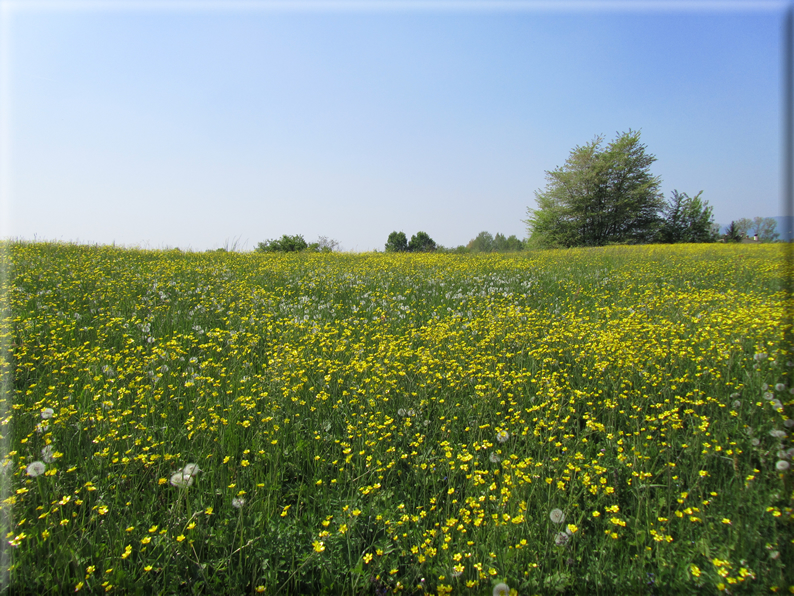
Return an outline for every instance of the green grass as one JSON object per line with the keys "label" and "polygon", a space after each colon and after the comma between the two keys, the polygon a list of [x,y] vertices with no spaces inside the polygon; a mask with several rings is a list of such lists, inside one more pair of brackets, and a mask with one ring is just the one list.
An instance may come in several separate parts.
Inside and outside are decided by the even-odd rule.
{"label": "green grass", "polygon": [[[47,243],[6,244],[5,396],[0,413],[4,458],[3,508],[11,593],[237,594],[274,593],[489,593],[502,581],[520,594],[758,594],[793,587],[792,470],[777,470],[791,460],[792,355],[784,343],[783,256],[778,246],[725,245],[621,247],[498,255],[276,255],[132,250]],[[188,487],[173,486],[172,476],[191,462],[201,467]],[[28,466],[41,460],[45,473],[31,476]]]}

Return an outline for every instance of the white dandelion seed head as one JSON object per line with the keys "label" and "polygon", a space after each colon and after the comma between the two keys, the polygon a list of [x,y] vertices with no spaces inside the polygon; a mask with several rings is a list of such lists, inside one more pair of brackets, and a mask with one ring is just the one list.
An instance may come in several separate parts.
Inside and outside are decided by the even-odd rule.
{"label": "white dandelion seed head", "polygon": [[766,391],[770,388],[769,387],[767,383],[763,383],[765,384],[762,384],[762,391]]}
{"label": "white dandelion seed head", "polygon": [[560,532],[555,535],[554,542],[555,540],[555,545],[560,546],[565,546],[568,542],[571,536],[565,532]]}
{"label": "white dandelion seed head", "polygon": [[784,426],[788,428],[794,428],[794,419],[788,419],[783,422]]}
{"label": "white dandelion seed head", "polygon": [[192,486],[194,481],[193,476],[186,474],[181,470],[172,475],[170,479],[170,484],[178,488],[186,488]]}
{"label": "white dandelion seed head", "polygon": [[760,362],[766,359],[767,357],[767,353],[759,352],[754,355],[754,359],[758,362]]}
{"label": "white dandelion seed head", "polygon": [[789,451],[783,450],[778,450],[777,455],[778,459],[790,459]]}
{"label": "white dandelion seed head", "polygon": [[774,394],[772,392],[766,391],[763,395],[764,399],[768,401],[772,400],[774,398]]}
{"label": "white dandelion seed head", "polygon": [[741,401],[739,400],[735,400],[733,403],[733,407],[735,408],[739,408],[741,405]]}
{"label": "white dandelion seed head", "polygon": [[775,386],[775,390],[781,392],[785,390],[786,388],[784,384],[782,383],[777,383]]}
{"label": "white dandelion seed head", "polygon": [[496,437],[497,441],[501,443],[505,443],[510,437],[510,436],[509,432],[505,430],[502,430],[497,433]]}
{"label": "white dandelion seed head", "polygon": [[238,509],[239,509],[245,504],[245,500],[241,498],[236,497],[232,499],[232,506]]}
{"label": "white dandelion seed head", "polygon": [[775,410],[779,412],[780,411],[782,411],[783,407],[782,403],[779,400],[775,399],[770,402],[770,403]]}
{"label": "white dandelion seed head", "polygon": [[54,414],[54,410],[51,408],[43,408],[41,411],[41,417],[44,419],[48,419],[52,418]]}
{"label": "white dandelion seed head", "polygon": [[779,460],[776,464],[776,469],[781,472],[786,471],[790,469],[790,464],[788,461],[784,460]]}
{"label": "white dandelion seed head", "polygon": [[52,463],[54,460],[54,450],[52,445],[46,445],[41,451],[42,460],[46,463]]}
{"label": "white dandelion seed head", "polygon": [[509,586],[505,583],[500,583],[493,587],[493,593],[492,591],[493,596],[509,596],[510,590]]}
{"label": "white dandelion seed head", "polygon": [[555,507],[550,513],[550,518],[552,522],[556,524],[560,524],[564,523],[565,519],[565,515],[563,511]]}
{"label": "white dandelion seed head", "polygon": [[407,416],[411,417],[415,417],[416,415],[416,414],[415,410],[411,409],[410,408],[407,412]]}
{"label": "white dandelion seed head", "polygon": [[740,393],[736,392],[735,392],[730,395],[731,400],[732,399],[735,399],[740,397]]}
{"label": "white dandelion seed head", "polygon": [[36,432],[40,434],[44,432],[48,429],[48,423],[45,421],[38,423],[35,428]]}
{"label": "white dandelion seed head", "polygon": [[755,447],[759,446],[760,445],[760,441],[758,438],[754,438],[753,440],[752,438],[751,444]]}
{"label": "white dandelion seed head", "polygon": [[500,462],[500,457],[494,452],[492,452],[489,457],[489,459],[491,463],[495,464]]}
{"label": "white dandelion seed head", "polygon": [[786,433],[782,430],[774,429],[769,432],[769,435],[774,438],[779,438],[781,439],[786,437]]}
{"label": "white dandelion seed head", "polygon": [[399,408],[397,414],[401,417],[405,417],[406,415],[406,410],[403,408]]}
{"label": "white dandelion seed head", "polygon": [[187,476],[194,477],[198,474],[197,473],[202,471],[197,464],[193,463],[188,463],[183,469],[183,474]]}
{"label": "white dandelion seed head", "polygon": [[45,464],[40,461],[35,461],[28,465],[26,469],[27,475],[32,477],[36,477],[44,473],[46,468]]}

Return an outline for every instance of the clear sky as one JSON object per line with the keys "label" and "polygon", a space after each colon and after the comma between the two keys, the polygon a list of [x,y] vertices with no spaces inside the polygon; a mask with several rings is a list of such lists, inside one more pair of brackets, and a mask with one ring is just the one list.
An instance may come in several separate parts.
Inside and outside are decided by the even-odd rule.
{"label": "clear sky", "polygon": [[658,160],[651,167],[668,199],[673,189],[693,195],[702,190],[720,224],[742,217],[782,215],[782,42],[784,2],[495,3],[439,2],[279,3],[35,2],[2,2],[2,236],[201,251],[232,244],[251,250],[260,240],[301,233],[308,242],[322,235],[338,240],[347,251],[382,250],[390,231],[425,232],[444,247],[465,244],[482,230],[525,238],[526,209],[535,206],[534,192],[545,188],[545,172],[562,165],[573,148],[603,134],[606,143],[628,129],[641,130],[641,140]]}

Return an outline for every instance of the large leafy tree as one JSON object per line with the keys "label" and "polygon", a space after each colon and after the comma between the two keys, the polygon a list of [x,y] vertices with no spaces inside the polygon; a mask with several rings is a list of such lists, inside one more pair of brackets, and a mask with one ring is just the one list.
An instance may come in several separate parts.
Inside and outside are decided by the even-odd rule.
{"label": "large leafy tree", "polygon": [[754,217],[751,228],[761,241],[766,242],[771,242],[776,240],[779,238],[779,234],[776,230],[777,226],[777,221],[773,218]]}
{"label": "large leafy tree", "polygon": [[667,243],[675,243],[682,242],[691,243],[714,242],[717,238],[714,228],[713,208],[705,201],[700,198],[703,191],[699,192],[695,197],[690,197],[686,194],[673,189],[671,199],[664,211],[665,218],[659,230],[659,241]]}
{"label": "large leafy tree", "polygon": [[393,231],[389,236],[385,248],[386,252],[404,252],[408,250],[408,241],[404,232]]}
{"label": "large leafy tree", "polygon": [[276,239],[268,240],[259,243],[255,250],[258,252],[299,252],[307,249],[308,245],[302,235],[297,235],[291,236],[284,234],[281,239]]}
{"label": "large leafy tree", "polygon": [[650,166],[656,159],[640,141],[640,133],[629,130],[603,148],[604,136],[598,136],[591,142],[581,147],[575,147],[564,165],[546,173],[547,185],[544,191],[536,191],[537,209],[528,209],[528,229],[532,245],[549,247],[598,246],[610,243],[641,243],[653,240],[661,221],[658,214],[664,207],[660,186],[662,180],[650,173]]}
{"label": "large leafy tree", "polygon": [[426,232],[420,231],[413,235],[408,245],[408,250],[412,252],[433,252],[437,247],[435,242]]}

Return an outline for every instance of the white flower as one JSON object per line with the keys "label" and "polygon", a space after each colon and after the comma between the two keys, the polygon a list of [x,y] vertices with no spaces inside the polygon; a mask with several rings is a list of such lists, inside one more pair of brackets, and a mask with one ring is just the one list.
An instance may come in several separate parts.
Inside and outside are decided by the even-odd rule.
{"label": "white flower", "polygon": [[510,592],[510,589],[508,585],[504,583],[500,583],[493,587],[493,596],[508,596]]}
{"label": "white flower", "polygon": [[41,416],[43,419],[47,419],[52,418],[54,414],[54,410],[51,408],[43,408],[41,411]]}
{"label": "white flower", "polygon": [[509,439],[510,435],[507,430],[502,430],[497,433],[496,438],[498,442],[503,443],[504,443]]}
{"label": "white flower", "polygon": [[35,461],[28,465],[26,470],[28,475],[32,477],[36,477],[44,473],[46,467],[44,463],[40,461]]}
{"label": "white flower", "polygon": [[197,464],[193,463],[188,463],[183,469],[183,474],[187,476],[194,477],[196,476],[198,472],[202,471]]}
{"label": "white flower", "polygon": [[41,451],[42,460],[46,463],[52,463],[54,460],[54,450],[52,445],[46,445]]}
{"label": "white flower", "polygon": [[789,462],[785,460],[778,460],[776,464],[776,468],[777,470],[782,472],[787,470],[791,467],[790,466]]}
{"label": "white flower", "polygon": [[245,503],[244,499],[236,497],[232,499],[232,506],[238,509],[242,507]]}
{"label": "white flower", "polygon": [[550,512],[550,518],[552,522],[556,524],[560,524],[564,523],[565,519],[565,514],[560,509],[556,508]]}
{"label": "white flower", "polygon": [[180,470],[172,475],[170,479],[170,484],[178,488],[184,488],[192,486],[194,481],[193,476],[185,473],[184,470]]}
{"label": "white flower", "polygon": [[565,546],[570,539],[570,535],[565,532],[560,532],[555,535],[555,544],[558,546]]}

